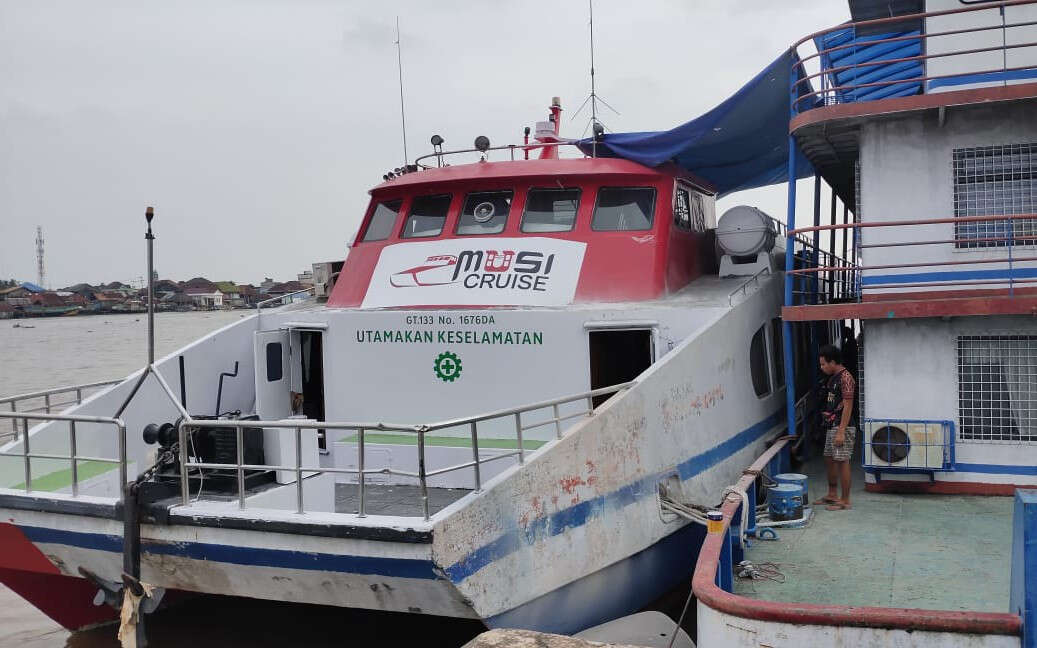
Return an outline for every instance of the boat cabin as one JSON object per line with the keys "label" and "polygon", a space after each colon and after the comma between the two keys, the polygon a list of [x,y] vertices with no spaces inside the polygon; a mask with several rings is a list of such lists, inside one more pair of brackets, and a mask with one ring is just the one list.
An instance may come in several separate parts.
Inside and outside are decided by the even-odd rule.
{"label": "boat cabin", "polygon": [[716,265],[711,229],[715,228],[715,192],[707,183],[676,171],[652,169],[624,159],[586,158],[483,162],[421,170],[388,180],[371,191],[372,198],[342,273],[351,280],[338,284],[329,298],[329,307],[354,307],[522,305],[560,306],[575,302],[613,302],[657,299],[677,291]]}

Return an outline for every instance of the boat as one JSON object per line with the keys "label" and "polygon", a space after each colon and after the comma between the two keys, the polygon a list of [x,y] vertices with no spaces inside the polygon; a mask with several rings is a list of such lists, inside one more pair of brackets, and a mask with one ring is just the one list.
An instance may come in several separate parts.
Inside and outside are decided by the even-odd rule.
{"label": "boat", "polygon": [[[1009,156],[1016,188],[1034,180],[1020,152],[1033,131],[1035,61],[1025,58],[990,72],[980,54],[1031,51],[1033,38],[1008,45],[1002,35],[1033,32],[1035,0],[899,9],[875,19],[876,3],[850,0],[852,22],[812,35],[785,52],[714,110],[669,131],[562,138],[560,99],[520,144],[497,146],[478,136],[472,148],[446,151],[436,135],[431,153],[384,174],[342,266],[313,289],[257,304],[256,312],[158,360],[151,346],[142,370],[57,412],[0,411],[0,418],[22,420],[21,433],[0,450],[0,581],[69,629],[113,620],[119,607],[139,621],[164,600],[192,592],[481,620],[486,626],[574,634],[638,611],[670,589],[693,580],[697,646],[780,645],[1030,646],[1037,633],[1037,503],[1026,372],[1003,368],[1010,357],[1030,357],[1035,296],[1025,284],[1037,260],[1016,254],[1037,214],[984,201],[985,214],[954,212],[953,194],[992,180],[952,156],[992,147]],[[818,511],[801,488],[779,489],[778,478],[809,482],[815,496],[821,478],[811,432],[818,349],[834,341],[848,354],[861,330],[859,470],[854,510]],[[788,227],[749,205],[714,215],[717,196],[778,181],[789,187]],[[794,573],[798,586],[779,591],[758,579],[792,573],[774,556],[784,537],[829,560]],[[814,225],[796,227],[796,180],[815,177]],[[877,581],[895,582],[888,559],[904,545],[907,596],[896,598]],[[945,169],[946,190],[918,191],[933,168]],[[831,223],[821,223],[821,181],[833,187]],[[997,43],[939,38],[992,31]],[[936,67],[955,56],[968,64],[927,74],[916,64]],[[904,260],[900,249],[925,246],[938,252]],[[847,525],[833,546],[825,525]],[[889,515],[911,503],[919,518]]]}
{"label": "boat", "polygon": [[785,429],[781,331],[780,224],[750,206],[733,210],[718,235],[714,198],[733,182],[725,175],[719,185],[677,165],[652,166],[593,154],[596,143],[565,140],[560,133],[562,103],[555,97],[531,140],[495,148],[482,136],[471,149],[444,152],[441,138],[433,138],[434,152],[384,175],[336,281],[320,287],[327,301],[292,293],[146,367],[62,413],[10,414],[30,430],[2,448],[0,511],[3,515],[0,580],[68,629],[111,619],[116,611],[92,600],[126,601],[122,588],[146,583],[157,592],[195,592],[475,619],[491,626],[573,633],[633,612],[689,578],[704,527],[660,513],[659,492],[705,506]]}

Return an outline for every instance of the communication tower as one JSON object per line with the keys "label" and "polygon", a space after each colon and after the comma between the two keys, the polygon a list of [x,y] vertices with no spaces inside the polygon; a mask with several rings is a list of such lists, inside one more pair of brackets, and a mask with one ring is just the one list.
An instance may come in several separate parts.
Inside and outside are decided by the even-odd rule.
{"label": "communication tower", "polygon": [[44,245],[44,240],[42,226],[37,226],[36,244],[37,266],[37,285],[44,289],[45,287]]}

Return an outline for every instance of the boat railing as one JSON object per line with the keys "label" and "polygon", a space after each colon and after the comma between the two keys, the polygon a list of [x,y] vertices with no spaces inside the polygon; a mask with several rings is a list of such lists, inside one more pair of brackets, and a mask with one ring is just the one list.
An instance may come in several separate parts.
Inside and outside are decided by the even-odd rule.
{"label": "boat railing", "polygon": [[[848,260],[846,247],[844,243],[842,257],[835,253],[834,236],[828,251],[823,248],[818,235],[811,238],[804,235],[814,231],[809,227],[789,232],[785,223],[771,218],[776,234],[776,239],[782,241],[786,247],[791,239],[796,247],[794,251],[795,268],[811,271],[796,273],[803,275],[793,282],[792,292],[798,301],[808,301],[816,303],[831,303],[855,300],[857,296],[857,288],[858,270],[856,265]],[[748,286],[760,278],[759,273],[729,295],[729,302],[733,300],[735,295],[746,290]],[[818,267],[832,268],[832,271],[821,273],[815,272]]]}
{"label": "boat railing", "polygon": [[[790,230],[792,235],[829,230],[853,230],[858,249],[910,248],[945,246],[954,246],[955,251],[982,251],[983,255],[954,258],[934,255],[931,261],[918,254],[910,255],[911,262],[863,265],[820,265],[793,269],[789,273],[801,277],[823,276],[832,273],[855,272],[855,294],[859,302],[863,290],[885,291],[910,288],[914,289],[960,287],[971,289],[993,286],[1007,289],[1007,297],[1014,297],[1018,286],[1037,284],[1037,278],[1032,277],[1032,268],[1037,259],[1037,234],[1017,233],[1034,231],[1037,226],[1037,213],[1017,214],[948,217],[925,219],[821,225]],[[860,238],[860,230],[883,228],[889,230],[934,225],[954,225],[951,238],[919,238],[890,236],[865,243]],[[957,279],[948,270],[963,266],[981,269]],[[990,263],[1005,266],[983,271],[982,267],[991,268]],[[1026,253],[1017,253],[1016,246],[1025,246]],[[1027,271],[1021,272],[1019,264],[1026,264]],[[906,273],[889,273],[906,269]]]}
{"label": "boat railing", "polygon": [[[49,422],[68,422],[69,454],[62,454],[47,452],[32,452],[30,446],[31,436],[27,433],[21,436],[21,451],[0,451],[0,456],[19,458],[23,460],[24,480],[22,486],[27,494],[33,491],[31,463],[33,459],[47,460],[68,461],[71,473],[71,491],[73,498],[79,495],[79,463],[85,461],[118,464],[121,501],[122,495],[122,487],[127,481],[126,425],[121,418],[80,415],[19,412],[0,412],[0,419],[19,419],[23,421],[25,431],[29,429],[28,421]],[[110,425],[117,429],[118,458],[78,455],[77,450],[77,423]]]}
{"label": "boat railing", "polygon": [[[357,516],[366,517],[366,480],[373,475],[390,475],[416,479],[420,488],[423,518],[429,520],[428,479],[456,471],[471,469],[474,475],[474,491],[482,491],[481,467],[487,463],[513,457],[521,464],[525,463],[524,434],[530,430],[547,426],[553,426],[557,440],[563,438],[565,421],[594,415],[594,398],[617,393],[633,386],[633,381],[586,392],[466,417],[418,425],[369,422],[338,422],[292,419],[275,421],[239,420],[198,420],[186,418],[179,423],[179,457],[182,505],[187,506],[191,503],[189,476],[192,470],[232,470],[236,472],[239,509],[246,509],[245,471],[289,471],[295,474],[296,513],[304,514],[304,477],[324,473],[353,475],[357,478],[359,504]],[[302,430],[350,430],[356,433],[357,463],[356,468],[304,466],[302,455]],[[366,433],[385,431],[417,435],[417,467],[413,472],[391,468],[366,468],[365,437]],[[245,464],[243,454],[245,433],[258,434],[267,429],[294,429],[295,460],[285,465]],[[435,431],[460,427],[469,429],[472,457],[470,461],[430,470],[426,461],[426,435]],[[237,455],[235,463],[213,463],[190,460],[188,435],[197,428],[235,428]],[[482,458],[479,451],[479,424],[488,421],[511,418],[518,449]],[[522,415],[550,408],[552,415],[544,420],[524,421]],[[585,403],[586,408],[564,415],[559,408],[571,403]]]}
{"label": "boat railing", "polygon": [[[1037,26],[1037,20],[1008,19],[1013,7],[1037,6],[1037,0],[1008,0],[1000,2],[971,3],[964,7],[846,23],[808,35],[791,46],[796,54],[804,44],[813,43],[813,52],[792,59],[790,104],[792,116],[821,106],[918,95],[960,86],[973,87],[977,84],[1004,85],[1022,80],[1037,80],[1037,44],[1032,31],[1020,29]],[[960,28],[961,22],[975,16],[975,24]],[[943,22],[954,29],[944,29],[939,24]],[[997,64],[987,62],[992,58],[998,59]]]}
{"label": "boat railing", "polygon": [[0,442],[7,437],[18,439],[20,435],[18,424],[22,423],[22,435],[28,430],[28,419],[16,415],[20,413],[44,413],[49,414],[56,410],[81,404],[85,393],[91,392],[121,382],[118,380],[109,380],[62,387],[16,395],[0,399],[0,408],[7,407],[13,415],[3,417],[11,420],[11,430],[0,430]]}
{"label": "boat railing", "polygon": [[490,146],[484,149],[472,148],[447,151],[439,151],[421,156],[415,159],[414,168],[403,170],[403,173],[413,172],[419,169],[430,169],[435,167],[423,163],[424,160],[436,159],[436,167],[444,166],[446,157],[467,154],[474,154],[484,155],[490,151],[509,151],[511,161],[516,161],[516,151],[520,151],[527,160],[530,151],[569,146],[579,149],[577,140],[563,140],[556,142],[536,142],[520,144],[509,144],[497,146]]}

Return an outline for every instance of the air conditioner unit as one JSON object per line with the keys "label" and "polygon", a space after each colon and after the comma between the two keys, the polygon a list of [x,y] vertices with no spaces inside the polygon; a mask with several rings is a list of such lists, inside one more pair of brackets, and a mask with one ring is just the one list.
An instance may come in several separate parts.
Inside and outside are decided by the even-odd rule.
{"label": "air conditioner unit", "polygon": [[870,420],[865,423],[865,465],[869,467],[903,469],[934,470],[944,469],[948,464],[949,425],[943,421],[913,422],[878,420]]}

